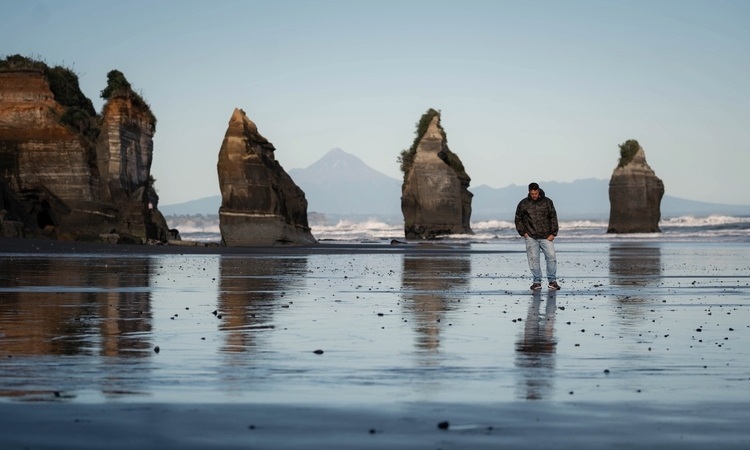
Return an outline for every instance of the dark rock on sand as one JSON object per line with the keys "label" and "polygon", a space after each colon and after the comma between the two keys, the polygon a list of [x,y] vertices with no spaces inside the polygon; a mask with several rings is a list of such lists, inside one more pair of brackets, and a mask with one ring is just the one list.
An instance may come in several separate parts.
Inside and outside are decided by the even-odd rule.
{"label": "dark rock on sand", "polygon": [[412,147],[401,154],[401,169],[405,173],[402,188],[401,207],[405,224],[405,235],[407,239],[431,239],[441,235],[460,234],[473,234],[470,224],[472,193],[468,191],[470,179],[457,155],[448,148],[446,135],[440,123],[440,112],[430,109],[422,117],[418,125],[417,136]]}
{"label": "dark rock on sand", "polygon": [[317,243],[311,233],[307,216],[307,201],[304,193],[294,182],[275,158],[275,146],[258,133],[257,126],[238,108],[233,113],[219,153],[217,168],[222,200],[219,212],[222,241],[223,245],[233,247],[282,245],[287,244],[305,245]]}
{"label": "dark rock on sand", "polygon": [[643,149],[636,140],[629,140],[620,146],[621,156],[618,166],[614,171],[610,180],[609,188],[610,210],[608,233],[644,233],[661,232],[658,225],[661,215],[660,206],[664,191],[663,183],[647,163]]}

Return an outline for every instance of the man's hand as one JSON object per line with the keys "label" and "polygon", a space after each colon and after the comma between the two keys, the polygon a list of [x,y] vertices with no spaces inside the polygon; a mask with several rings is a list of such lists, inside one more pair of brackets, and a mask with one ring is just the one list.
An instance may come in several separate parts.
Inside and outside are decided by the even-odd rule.
{"label": "man's hand", "polygon": [[553,241],[555,237],[554,235],[549,235],[547,238],[548,241]]}

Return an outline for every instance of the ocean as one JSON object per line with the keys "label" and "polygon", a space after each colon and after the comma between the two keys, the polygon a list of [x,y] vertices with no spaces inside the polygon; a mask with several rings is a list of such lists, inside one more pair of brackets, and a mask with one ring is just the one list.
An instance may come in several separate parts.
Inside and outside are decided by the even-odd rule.
{"label": "ocean", "polygon": [[[509,221],[476,221],[473,236],[446,236],[446,244],[390,245],[390,239],[403,240],[401,225],[375,219],[313,224],[313,233],[323,244],[309,248],[238,249],[155,246],[125,246],[14,240],[0,250],[0,448],[152,448],[155,441],[162,448],[405,448],[402,437],[411,433],[425,444],[407,448],[541,448],[551,436],[565,448],[611,447],[634,448],[746,448],[750,438],[750,244],[750,218],[718,217],[663,219],[660,234],[607,235],[605,221],[562,221],[558,248],[560,290],[531,291],[525,250]],[[218,224],[193,220],[194,229],[182,228],[184,239],[219,240]]]}
{"label": "ocean", "polygon": [[[705,217],[685,216],[666,218],[660,221],[661,233],[607,234],[608,221],[598,220],[583,220],[561,221],[558,240],[570,242],[600,242],[639,240],[666,242],[689,242],[693,241],[726,242],[750,242],[750,217],[724,216],[715,215]],[[311,226],[313,236],[322,242],[387,243],[393,240],[404,240],[403,223],[375,217],[366,220],[344,219],[338,220],[334,223],[318,223]],[[497,243],[517,239],[513,222],[505,220],[486,220],[471,223],[474,235],[454,235],[442,237],[440,241],[477,244],[484,243]],[[188,216],[166,217],[171,228],[177,228],[180,232],[182,239],[203,242],[220,242],[220,234],[218,218],[207,220],[196,220]]]}

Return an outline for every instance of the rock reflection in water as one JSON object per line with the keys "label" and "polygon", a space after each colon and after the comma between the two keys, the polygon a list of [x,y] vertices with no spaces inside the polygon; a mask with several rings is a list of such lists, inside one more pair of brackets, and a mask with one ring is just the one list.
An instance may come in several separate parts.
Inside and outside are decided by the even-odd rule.
{"label": "rock reflection in water", "polygon": [[150,355],[151,343],[149,339],[151,328],[151,306],[149,290],[150,264],[146,258],[22,258],[0,258],[0,291],[0,329],[4,335],[0,342],[0,350],[6,355],[72,355],[141,356]]}
{"label": "rock reflection in water", "polygon": [[[516,366],[519,376],[519,397],[529,400],[538,400],[547,397],[552,391],[555,366],[556,340],[554,330],[556,307],[556,291],[549,291],[545,293],[534,291],[524,326],[524,333],[516,343]],[[541,312],[541,303],[546,300],[545,307]]]}
{"label": "rock reflection in water", "polygon": [[620,286],[627,289],[619,291],[625,293],[617,296],[618,303],[621,308],[621,323],[628,327],[639,322],[643,317],[641,305],[645,303],[647,295],[646,289],[657,285],[662,281],[661,250],[658,243],[653,244],[645,243],[618,243],[610,246],[609,253],[610,265],[609,263],[610,283],[614,286]]}
{"label": "rock reflection in water", "polygon": [[222,350],[226,352],[243,352],[253,348],[257,345],[255,341],[258,332],[273,328],[273,318],[274,310],[284,305],[285,291],[294,289],[302,282],[307,270],[307,257],[278,257],[274,258],[264,257],[260,258],[223,256],[220,261],[220,289],[218,301],[218,312],[223,315],[220,327],[225,337],[225,344]]}
{"label": "rock reflection in water", "polygon": [[611,245],[609,250],[610,264],[610,283],[619,286],[649,286],[656,285],[660,279],[662,270],[661,265],[661,250],[658,244],[640,244],[623,244]]}
{"label": "rock reflection in water", "polygon": [[444,324],[443,317],[446,312],[456,307],[455,303],[459,301],[464,297],[462,290],[468,286],[471,269],[471,261],[468,257],[458,256],[418,256],[404,255],[403,260],[402,281],[404,304],[404,308],[412,314],[416,323],[417,339],[417,348],[434,352],[438,350],[440,342],[440,330]]}

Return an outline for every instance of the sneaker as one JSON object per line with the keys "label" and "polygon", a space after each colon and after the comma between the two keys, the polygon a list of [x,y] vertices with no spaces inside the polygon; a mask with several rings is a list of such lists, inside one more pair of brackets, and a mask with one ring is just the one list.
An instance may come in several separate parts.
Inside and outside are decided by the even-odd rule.
{"label": "sneaker", "polygon": [[532,290],[540,290],[542,287],[541,283],[535,282],[530,286],[531,291]]}
{"label": "sneaker", "polygon": [[560,290],[561,288],[559,284],[555,281],[553,281],[549,283],[549,289],[552,290]]}

